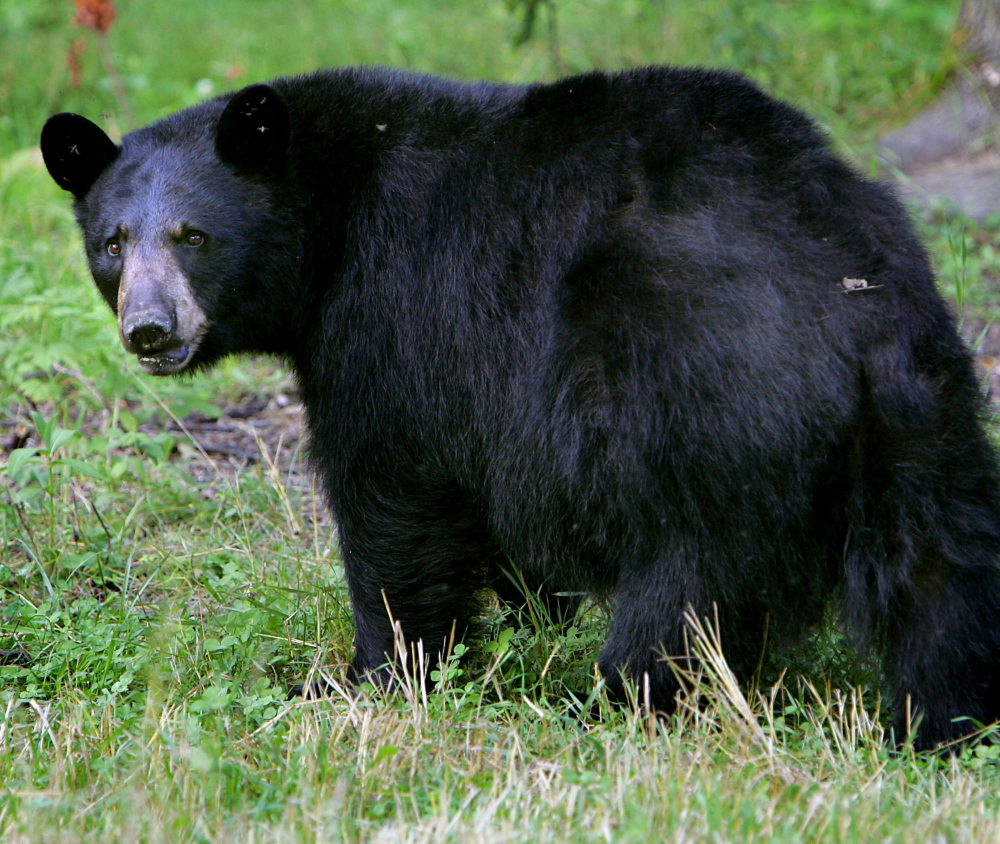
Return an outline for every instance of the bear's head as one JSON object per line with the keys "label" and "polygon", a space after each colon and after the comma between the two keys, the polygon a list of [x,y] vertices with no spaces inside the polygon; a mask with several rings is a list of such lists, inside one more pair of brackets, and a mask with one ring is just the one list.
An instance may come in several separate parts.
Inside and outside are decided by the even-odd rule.
{"label": "bear's head", "polygon": [[270,351],[267,335],[280,308],[275,291],[262,283],[268,261],[288,246],[277,239],[282,228],[275,198],[287,157],[291,130],[288,107],[276,90],[268,85],[253,85],[228,98],[220,98],[181,112],[126,136],[119,147],[93,122],[73,113],[56,114],[45,123],[40,140],[45,164],[58,185],[75,195],[74,207],[83,236],[90,269],[99,290],[117,316],[120,340],[147,373],[165,375],[208,364],[226,354],[241,351]]}

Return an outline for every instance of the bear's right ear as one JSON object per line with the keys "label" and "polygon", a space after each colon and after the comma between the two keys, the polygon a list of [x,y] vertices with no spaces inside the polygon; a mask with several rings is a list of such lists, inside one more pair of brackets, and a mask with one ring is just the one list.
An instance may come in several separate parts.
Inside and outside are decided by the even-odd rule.
{"label": "bear's right ear", "polygon": [[79,199],[85,195],[98,177],[118,157],[119,149],[103,130],[87,119],[79,115],[70,113],[60,113],[49,118],[42,129],[40,144],[44,161],[50,174],[59,186],[72,193]]}
{"label": "bear's right ear", "polygon": [[220,118],[216,136],[216,150],[221,160],[241,170],[256,172],[279,168],[284,159],[290,137],[290,116],[285,102],[275,89],[265,84],[255,84],[247,87],[236,93],[227,105]]}

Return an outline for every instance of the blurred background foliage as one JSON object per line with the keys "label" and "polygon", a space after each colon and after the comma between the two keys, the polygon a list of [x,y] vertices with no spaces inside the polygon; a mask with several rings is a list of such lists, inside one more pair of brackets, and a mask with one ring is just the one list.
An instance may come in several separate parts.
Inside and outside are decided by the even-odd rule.
{"label": "blurred background foliage", "polygon": [[[461,77],[520,82],[550,79],[561,73],[659,63],[723,66],[743,70],[773,92],[805,107],[837,133],[864,141],[927,101],[957,62],[952,38],[959,5],[951,0],[551,0],[215,0],[209,3],[186,0],[116,0],[117,15],[103,36],[81,24],[72,0],[0,0],[0,156],[34,144],[45,116],[60,110],[109,115],[112,127],[122,131],[226,89],[257,80],[343,64],[386,64]],[[116,90],[115,69],[128,100],[126,106]],[[76,6],[103,5],[95,0],[80,0]]]}

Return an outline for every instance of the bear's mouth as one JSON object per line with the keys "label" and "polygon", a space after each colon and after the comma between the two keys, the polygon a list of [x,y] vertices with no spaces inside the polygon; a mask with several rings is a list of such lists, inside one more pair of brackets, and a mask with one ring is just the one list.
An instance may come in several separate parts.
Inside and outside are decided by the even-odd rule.
{"label": "bear's mouth", "polygon": [[137,355],[139,366],[147,373],[153,375],[167,375],[177,373],[184,369],[192,356],[193,349],[188,343],[183,345],[154,354],[143,354]]}

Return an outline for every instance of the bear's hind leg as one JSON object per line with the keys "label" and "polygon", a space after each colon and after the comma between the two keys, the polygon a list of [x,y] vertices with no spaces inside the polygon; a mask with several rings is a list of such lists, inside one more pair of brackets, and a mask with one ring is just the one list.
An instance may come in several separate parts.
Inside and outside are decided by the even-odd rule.
{"label": "bear's hind leg", "polygon": [[894,612],[901,615],[897,623],[887,625],[887,672],[895,694],[896,716],[895,739],[900,743],[916,725],[915,748],[925,750],[972,733],[979,724],[990,724],[1000,718],[1000,579],[992,566],[951,564],[943,564],[937,571],[913,585],[908,594],[901,597]]}
{"label": "bear's hind leg", "polygon": [[896,417],[883,416],[859,438],[848,505],[849,525],[844,554],[845,577],[844,608],[847,621],[863,640],[882,647],[885,673],[894,694],[897,712],[896,741],[903,741],[909,728],[908,713],[918,722],[915,746],[924,750],[971,733],[976,722],[988,724],[1000,719],[1000,498],[993,452],[978,425],[972,403],[955,401],[949,413],[910,413],[909,419],[928,424],[905,424]]}
{"label": "bear's hind leg", "polygon": [[[856,573],[854,594],[849,586],[847,612],[856,627],[883,645],[885,675],[893,692],[896,711],[895,740],[901,743],[916,726],[915,748],[929,749],[972,733],[978,724],[989,724],[1000,719],[1000,574],[997,567],[997,539],[974,529],[975,511],[989,510],[984,502],[964,509],[954,500],[950,509],[938,516],[936,531],[929,528],[917,536],[895,536],[896,555],[881,555],[881,549],[867,549],[883,561],[865,567],[867,587],[862,588]],[[857,573],[860,552],[849,552],[848,558]],[[955,518],[960,508],[966,512]]]}

